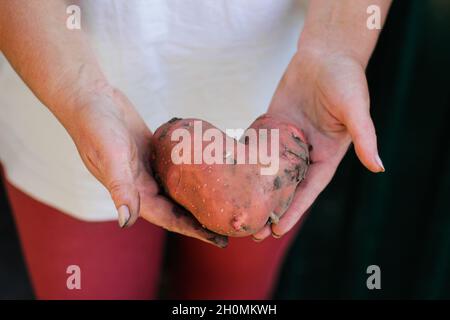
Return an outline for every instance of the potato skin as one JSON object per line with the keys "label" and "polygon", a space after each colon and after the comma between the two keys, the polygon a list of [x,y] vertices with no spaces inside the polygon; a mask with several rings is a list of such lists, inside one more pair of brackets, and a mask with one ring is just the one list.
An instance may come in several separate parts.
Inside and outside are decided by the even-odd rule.
{"label": "potato skin", "polygon": [[[174,118],[157,129],[152,138],[151,162],[154,173],[161,185],[169,196],[192,213],[205,228],[223,235],[238,237],[247,236],[259,231],[266,223],[275,222],[282,216],[289,206],[298,183],[303,180],[309,165],[309,155],[308,146],[302,131],[292,124],[280,120],[271,115],[263,115],[254,121],[250,128],[259,129],[279,129],[279,169],[275,175],[260,175],[261,164],[192,164],[173,164],[171,157],[172,149],[179,141],[171,141],[171,135],[177,128],[183,128],[187,130],[193,135],[193,123],[199,119],[180,119]],[[211,124],[202,120],[203,133],[209,128],[216,128]],[[232,139],[224,134],[223,144],[225,147],[226,139]],[[203,142],[202,151],[206,146],[211,142]],[[237,153],[235,148],[235,158]]]}

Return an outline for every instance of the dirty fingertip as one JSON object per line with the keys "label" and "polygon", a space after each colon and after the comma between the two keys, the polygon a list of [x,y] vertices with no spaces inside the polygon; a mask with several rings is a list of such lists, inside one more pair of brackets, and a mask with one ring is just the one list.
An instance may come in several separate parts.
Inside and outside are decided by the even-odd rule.
{"label": "dirty fingertip", "polygon": [[228,245],[228,237],[221,235],[217,234],[207,239],[210,241],[210,242],[220,248],[226,248]]}
{"label": "dirty fingertip", "polygon": [[131,217],[130,212],[127,205],[123,205],[118,208],[118,223],[120,227],[121,228],[125,228],[130,220]]}

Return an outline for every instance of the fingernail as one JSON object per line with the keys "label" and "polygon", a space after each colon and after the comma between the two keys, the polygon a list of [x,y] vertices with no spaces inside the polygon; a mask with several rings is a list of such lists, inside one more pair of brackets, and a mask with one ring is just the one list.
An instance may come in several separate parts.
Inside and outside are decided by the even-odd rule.
{"label": "fingernail", "polygon": [[378,154],[377,154],[375,158],[375,160],[378,165],[381,169],[380,173],[381,172],[385,172],[385,169],[381,159]]}
{"label": "fingernail", "polygon": [[122,228],[126,227],[126,226],[130,219],[130,213],[128,207],[125,205],[123,205],[118,208],[118,222],[120,227]]}
{"label": "fingernail", "polygon": [[258,242],[260,242],[264,239],[255,238],[257,237],[252,236],[253,241]]}
{"label": "fingernail", "polygon": [[281,235],[275,234],[277,233],[272,232],[272,236],[277,239],[281,238]]}

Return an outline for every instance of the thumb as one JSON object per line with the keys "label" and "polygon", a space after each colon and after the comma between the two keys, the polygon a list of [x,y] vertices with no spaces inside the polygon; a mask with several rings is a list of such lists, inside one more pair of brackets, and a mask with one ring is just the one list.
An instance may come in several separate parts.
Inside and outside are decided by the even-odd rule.
{"label": "thumb", "polygon": [[118,213],[118,222],[120,227],[123,228],[128,227],[134,224],[139,216],[140,206],[140,197],[129,165],[121,166],[114,163],[109,170],[106,186],[109,191]]}
{"label": "thumb", "polygon": [[378,154],[377,139],[374,125],[369,112],[369,99],[358,99],[354,101],[354,107],[348,109],[349,111],[344,118],[344,123],[352,139],[357,156],[364,166],[371,171],[376,173],[385,171],[383,164]]}

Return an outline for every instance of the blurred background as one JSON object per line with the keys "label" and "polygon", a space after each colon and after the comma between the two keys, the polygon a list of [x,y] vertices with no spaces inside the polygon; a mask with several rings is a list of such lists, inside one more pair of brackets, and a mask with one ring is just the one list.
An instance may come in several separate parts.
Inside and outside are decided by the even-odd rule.
{"label": "blurred background", "polygon": [[[371,97],[372,114],[377,129],[380,153],[386,168],[385,174],[374,175],[364,169],[351,150],[341,164],[334,179],[313,207],[285,262],[274,298],[283,299],[347,298],[356,299],[433,299],[450,298],[450,100],[450,2],[445,0],[428,0],[394,1],[388,19],[367,71]],[[27,299],[33,297],[12,218],[3,188],[0,191],[0,299]],[[381,272],[381,290],[368,290],[366,285],[368,265],[379,265]]]}

